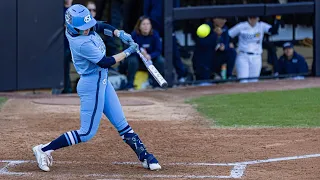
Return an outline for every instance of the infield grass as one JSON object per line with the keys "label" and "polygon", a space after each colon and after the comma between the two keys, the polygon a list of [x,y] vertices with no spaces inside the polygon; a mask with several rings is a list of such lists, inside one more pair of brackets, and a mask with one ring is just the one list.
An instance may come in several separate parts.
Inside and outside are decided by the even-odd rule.
{"label": "infield grass", "polygon": [[303,89],[287,91],[274,91],[250,93],[232,94],[205,96],[199,98],[187,100],[187,102],[193,104],[200,113],[214,122],[215,126],[228,127],[316,127],[320,126],[320,88],[310,88],[306,89]]}
{"label": "infield grass", "polygon": [[7,99],[3,97],[0,97],[0,110],[2,106]]}

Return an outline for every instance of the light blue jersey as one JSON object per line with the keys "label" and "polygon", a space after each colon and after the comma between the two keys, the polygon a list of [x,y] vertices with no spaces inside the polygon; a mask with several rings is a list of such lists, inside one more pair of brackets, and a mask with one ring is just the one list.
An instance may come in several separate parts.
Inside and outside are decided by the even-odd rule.
{"label": "light blue jersey", "polygon": [[[39,168],[44,171],[49,171],[52,164],[52,158],[50,153],[61,148],[89,141],[97,133],[103,113],[114,126],[125,143],[127,143],[136,154],[138,158],[142,163],[143,167],[152,170],[157,170],[162,169],[157,160],[152,154],[148,153],[144,145],[137,134],[133,131],[131,127],[128,123],[123,112],[119,99],[112,85],[108,79],[108,72],[106,68],[101,68],[100,66],[106,58],[105,56],[106,48],[100,36],[95,31],[91,31],[88,35],[81,35],[86,30],[93,28],[96,24],[99,30],[109,29],[113,32],[115,28],[109,25],[105,25],[100,26],[92,16],[87,8],[82,5],[77,4],[70,7],[66,13],[66,22],[67,30],[73,34],[66,33],[72,55],[72,59],[77,73],[80,74],[80,79],[77,84],[77,92],[80,98],[80,129],[72,131],[68,131],[49,143],[37,145],[32,149],[37,161]],[[125,42],[129,43],[130,38]],[[106,65],[101,67],[111,67]],[[114,58],[111,59],[115,62]]]}
{"label": "light blue jersey", "polygon": [[73,63],[76,70],[79,75],[82,75],[94,73],[99,71],[103,69],[96,64],[105,56],[106,51],[106,47],[103,41],[99,35],[95,32],[93,31],[92,30],[88,36],[84,35],[75,36],[75,37],[71,36],[66,30],[66,36],[69,42],[72,58]]}

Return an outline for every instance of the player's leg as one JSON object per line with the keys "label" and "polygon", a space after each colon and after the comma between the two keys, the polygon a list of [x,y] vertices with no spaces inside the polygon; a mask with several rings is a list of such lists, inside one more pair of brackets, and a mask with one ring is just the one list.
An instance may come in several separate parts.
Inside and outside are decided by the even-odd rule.
{"label": "player's leg", "polygon": [[66,132],[56,139],[51,142],[44,145],[41,144],[34,147],[33,151],[38,163],[39,168],[45,171],[50,171],[49,166],[52,166],[52,161],[51,152],[61,148],[74,145],[83,142],[90,140],[96,133],[98,129],[104,106],[104,99],[106,83],[106,72],[100,72],[99,74],[82,77],[79,81],[77,90],[80,97],[81,105],[80,120],[81,118],[81,126],[79,130]]}
{"label": "player's leg", "polygon": [[[249,77],[259,77],[261,72],[262,64],[262,59],[261,55],[255,55],[251,57],[249,63]],[[248,82],[256,82],[259,80],[257,79],[252,79]]]}
{"label": "player's leg", "polygon": [[161,167],[158,162],[158,161],[152,154],[148,153],[144,145],[139,137],[132,129],[128,123],[123,112],[122,108],[117,95],[111,83],[110,84],[109,80],[105,91],[105,103],[103,112],[118,131],[123,140],[131,147],[138,157],[138,158],[142,163],[144,168],[147,168],[151,170],[157,170],[161,169]]}
{"label": "player's leg", "polygon": [[[237,78],[241,79],[242,78],[248,78],[249,76],[249,57],[250,59],[249,55],[247,55],[243,53],[239,53],[237,56],[236,62]],[[240,83],[246,83],[249,81],[247,80],[240,80]]]}

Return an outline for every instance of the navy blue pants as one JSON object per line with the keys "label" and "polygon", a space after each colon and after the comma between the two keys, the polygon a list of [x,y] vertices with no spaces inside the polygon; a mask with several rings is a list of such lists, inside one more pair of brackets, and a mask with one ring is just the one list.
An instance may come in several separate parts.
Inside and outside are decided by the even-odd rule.
{"label": "navy blue pants", "polygon": [[227,66],[227,78],[232,76],[232,74],[234,67],[237,54],[236,50],[233,48],[229,48],[222,52],[220,51],[216,52],[213,61],[213,70],[215,73],[220,75],[221,70],[221,66],[224,64],[228,65]]}
{"label": "navy blue pants", "polygon": [[[107,71],[105,69],[99,72],[87,75],[82,75],[78,83],[77,87],[77,91],[80,98],[81,106],[80,112],[81,126],[77,132],[80,136],[81,142],[86,142],[90,140],[97,133],[101,118],[104,113],[109,120],[118,131],[122,130],[129,125],[123,112],[120,102],[116,93],[112,85],[107,78]],[[69,145],[77,144],[76,143],[70,142]],[[69,137],[72,139],[72,136]]]}

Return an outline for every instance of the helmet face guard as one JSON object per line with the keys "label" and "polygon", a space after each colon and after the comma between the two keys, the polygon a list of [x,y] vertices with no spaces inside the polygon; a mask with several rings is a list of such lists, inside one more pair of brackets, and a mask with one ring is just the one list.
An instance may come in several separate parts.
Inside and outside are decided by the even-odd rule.
{"label": "helmet face guard", "polygon": [[67,29],[69,32],[75,35],[83,34],[83,30],[84,31],[93,27],[96,25],[96,21],[92,16],[90,12],[86,7],[82,5],[77,4],[68,8],[65,15],[65,18]]}

